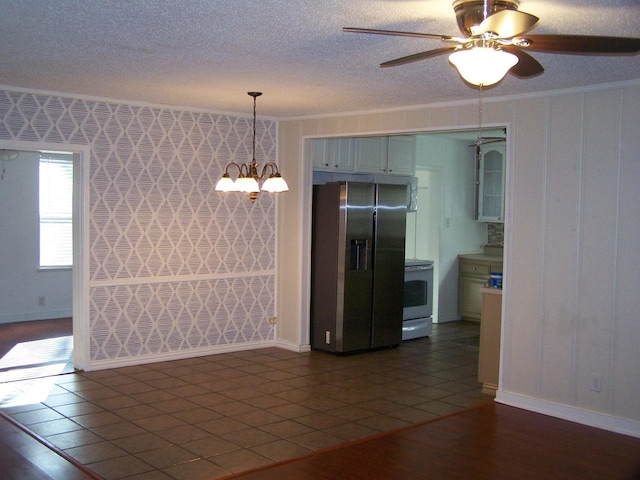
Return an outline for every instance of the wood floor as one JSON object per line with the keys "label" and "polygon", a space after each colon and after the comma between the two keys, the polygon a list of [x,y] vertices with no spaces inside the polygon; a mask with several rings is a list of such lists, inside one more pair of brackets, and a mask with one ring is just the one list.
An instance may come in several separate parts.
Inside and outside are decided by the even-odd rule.
{"label": "wood floor", "polygon": [[0,324],[0,384],[73,372],[73,351],[72,318],[62,318],[61,319],[30,321],[5,324]]}
{"label": "wood floor", "polygon": [[380,479],[391,480],[511,479],[606,480],[640,480],[640,439],[609,432],[494,403],[489,403],[419,425],[316,453],[288,462],[229,477],[240,480],[333,480],[337,479],[362,480]]}
{"label": "wood floor", "polygon": [[0,477],[4,480],[99,480],[99,477],[69,457],[64,457],[41,439],[14,422],[7,416],[0,412]]}
{"label": "wood floor", "polygon": [[[240,480],[370,480],[374,479],[395,480],[510,479],[531,480],[636,480],[640,479],[640,439],[613,433],[494,403],[487,403],[431,421],[329,449],[293,460],[224,478]],[[95,480],[101,478],[79,465],[61,457],[11,422],[8,417],[0,416],[0,478],[11,480]]]}
{"label": "wood floor", "polygon": [[0,357],[7,353],[19,343],[67,335],[72,335],[72,318],[63,318],[65,319],[46,320],[42,320],[4,324],[0,324]]}

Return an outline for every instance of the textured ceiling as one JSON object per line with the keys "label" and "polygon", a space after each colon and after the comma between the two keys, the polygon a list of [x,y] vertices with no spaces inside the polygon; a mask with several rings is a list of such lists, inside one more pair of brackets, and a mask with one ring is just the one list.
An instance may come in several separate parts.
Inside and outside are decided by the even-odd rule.
{"label": "textured ceiling", "polygon": [[[381,69],[379,63],[444,45],[437,40],[343,33],[344,26],[460,35],[450,0],[89,0],[0,0],[0,85],[179,106],[247,113],[252,110],[252,99],[245,94],[252,89],[265,92],[258,102],[258,115],[286,117],[377,109],[477,98],[477,92],[462,82],[445,55],[405,66]],[[520,10],[541,17],[533,33],[559,33],[640,37],[640,0],[520,0]],[[503,82],[485,92],[486,97],[542,91],[636,79],[640,78],[640,55],[620,57],[575,56],[532,53],[545,68],[545,74],[525,81],[508,75]]]}

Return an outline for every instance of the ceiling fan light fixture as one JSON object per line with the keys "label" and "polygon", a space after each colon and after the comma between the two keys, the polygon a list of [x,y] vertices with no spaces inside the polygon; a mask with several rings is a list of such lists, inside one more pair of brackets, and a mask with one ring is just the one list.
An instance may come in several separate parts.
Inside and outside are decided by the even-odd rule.
{"label": "ceiling fan light fixture", "polygon": [[450,64],[454,65],[464,80],[473,85],[486,87],[499,82],[518,61],[517,56],[508,52],[490,47],[475,47],[470,49],[458,50],[453,53],[449,57]]}

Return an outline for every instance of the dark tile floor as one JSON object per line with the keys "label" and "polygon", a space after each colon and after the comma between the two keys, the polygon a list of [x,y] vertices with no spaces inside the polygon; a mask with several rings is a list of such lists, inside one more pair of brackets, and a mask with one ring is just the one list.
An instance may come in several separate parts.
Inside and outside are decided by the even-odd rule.
{"label": "dark tile floor", "polygon": [[316,351],[300,354],[276,348],[270,348],[92,372],[75,373],[26,382],[23,386],[4,384],[0,386],[0,399],[5,398],[4,412],[61,450],[107,479],[149,480],[154,479],[213,479],[433,418],[492,399],[481,394],[477,376],[479,323],[453,322],[435,325],[432,337],[407,341],[397,348],[349,356],[338,356]]}

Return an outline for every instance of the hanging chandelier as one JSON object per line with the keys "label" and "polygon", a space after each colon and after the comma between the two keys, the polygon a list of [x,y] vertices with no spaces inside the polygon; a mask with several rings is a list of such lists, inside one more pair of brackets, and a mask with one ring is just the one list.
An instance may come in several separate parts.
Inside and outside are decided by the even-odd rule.
{"label": "hanging chandelier", "polygon": [[[272,193],[276,193],[288,191],[289,187],[283,177],[279,173],[277,165],[273,162],[267,162],[261,169],[255,159],[256,145],[256,98],[262,94],[262,92],[247,92],[253,99],[253,141],[252,158],[250,162],[241,164],[235,162],[231,162],[226,165],[224,173],[215,186],[215,191],[228,192],[240,192],[249,193],[251,201],[255,201],[259,192],[264,191]],[[230,176],[229,171],[232,166],[237,170],[237,177],[235,181]],[[259,185],[264,180],[261,186]]]}

